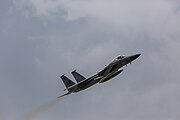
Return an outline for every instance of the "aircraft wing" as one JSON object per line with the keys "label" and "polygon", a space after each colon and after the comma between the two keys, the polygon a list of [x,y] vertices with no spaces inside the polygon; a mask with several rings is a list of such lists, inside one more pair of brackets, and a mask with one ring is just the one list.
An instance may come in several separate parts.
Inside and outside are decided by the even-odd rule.
{"label": "aircraft wing", "polygon": [[[76,84],[71,86],[68,88],[67,89],[69,89],[73,88],[86,86],[88,84],[93,80],[98,77],[99,77],[99,74],[97,73],[88,78],[81,81]],[[66,90],[66,89],[65,89],[65,90]]]}
{"label": "aircraft wing", "polygon": [[[98,79],[102,79],[103,75],[103,74],[112,69],[112,68],[107,70],[107,68],[104,69],[89,77],[83,80],[78,82],[77,84],[71,85],[71,86],[66,88],[65,90],[66,90],[70,91],[68,90],[72,89],[70,93],[68,91],[68,93],[61,96],[58,97],[62,97],[71,93],[77,90],[76,89],[76,88],[80,88],[84,87],[92,82],[94,81],[92,80]],[[66,80],[69,81],[71,80]],[[62,76],[61,77],[62,79]]]}

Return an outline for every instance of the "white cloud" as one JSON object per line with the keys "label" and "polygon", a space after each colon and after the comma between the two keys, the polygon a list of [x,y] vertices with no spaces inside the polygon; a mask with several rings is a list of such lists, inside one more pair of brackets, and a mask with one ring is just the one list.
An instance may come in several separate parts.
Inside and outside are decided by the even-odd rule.
{"label": "white cloud", "polygon": [[[24,20],[20,17],[16,19],[6,19],[11,20],[7,25],[14,24],[12,20],[16,20],[15,24],[17,24],[15,28],[7,33],[13,41],[18,35],[21,42],[15,42],[15,49],[22,48],[16,53],[22,52],[25,54],[18,56],[13,52],[8,54],[3,53],[9,56],[13,54],[13,59],[7,59],[13,63],[19,63],[16,66],[22,65],[21,60],[35,72],[27,73],[27,67],[18,71],[15,66],[15,70],[18,74],[13,74],[13,80],[10,88],[3,85],[2,91],[7,90],[12,90],[7,97],[3,97],[4,101],[8,98],[9,101],[18,101],[19,104],[14,107],[9,106],[13,112],[18,108],[20,114],[45,100],[55,96],[64,88],[63,83],[58,80],[58,75],[65,73],[70,76],[69,72],[76,68],[81,70],[79,71],[88,76],[94,73],[106,64],[117,54],[132,54],[138,52],[143,52],[142,56],[136,61],[139,61],[125,68],[124,72],[113,81],[102,85],[102,87],[96,87],[86,90],[90,93],[84,92],[72,96],[61,103],[63,107],[59,106],[57,111],[51,112],[51,118],[59,119],[66,118],[72,119],[92,118],[96,119],[98,117],[104,119],[119,119],[119,116],[127,120],[137,120],[141,119],[154,118],[153,120],[165,120],[165,114],[175,120],[179,117],[177,111],[179,111],[179,96],[177,91],[179,91],[179,84],[180,58],[179,51],[180,19],[177,1],[163,0],[110,0],[19,0],[14,0],[15,6],[27,14],[34,16]],[[32,47],[29,43],[22,43],[27,36],[34,39]],[[47,24],[38,26],[42,21],[52,17],[56,18],[53,22],[47,20]],[[19,80],[18,75],[22,76],[22,71],[25,79]],[[11,40],[8,44],[14,45]],[[12,46],[6,45],[5,48],[9,48]],[[16,16],[17,12],[10,16]],[[95,114],[91,117],[89,113]],[[38,21],[36,18],[42,18]],[[9,71],[5,74],[9,75]],[[30,76],[34,76],[32,80]],[[22,87],[26,86],[26,90]],[[25,56],[28,56],[26,61]],[[9,86],[9,83],[4,84]],[[39,103],[34,102],[39,100]],[[20,26],[23,26],[20,30]],[[21,37],[23,35],[26,37]]]}
{"label": "white cloud", "polygon": [[20,4],[21,8],[25,8],[30,10],[36,15],[41,18],[45,19],[49,19],[59,16],[67,21],[74,21],[84,19],[91,25],[98,27],[102,27],[102,29],[109,29],[115,33],[118,34],[117,32],[123,32],[124,36],[125,34],[129,37],[130,33],[133,38],[141,34],[145,34],[149,36],[153,39],[160,40],[167,39],[169,35],[177,34],[178,31],[180,31],[180,24],[180,12],[177,11],[178,5],[177,1],[161,0],[151,1],[153,0],[137,0],[133,1],[129,0],[110,0],[112,1],[106,0],[32,0],[28,1],[24,0],[15,0],[15,3]]}
{"label": "white cloud", "polygon": [[[138,0],[134,1],[126,0],[110,0],[112,1],[106,0],[32,0],[28,1],[22,0],[15,0],[15,3],[18,3],[22,5],[20,6],[28,6],[33,8],[38,16],[43,16],[50,17],[49,15],[55,13],[57,16],[63,9],[66,13],[65,18],[68,20],[74,20],[85,17],[99,19],[100,19],[102,23],[103,20],[108,20],[118,22],[122,21],[125,22],[137,20],[142,19],[140,22],[153,16],[156,17],[160,17],[166,14],[168,14],[178,6],[175,2],[167,0],[158,0],[154,1],[150,0]],[[132,18],[134,19],[129,19]]]}

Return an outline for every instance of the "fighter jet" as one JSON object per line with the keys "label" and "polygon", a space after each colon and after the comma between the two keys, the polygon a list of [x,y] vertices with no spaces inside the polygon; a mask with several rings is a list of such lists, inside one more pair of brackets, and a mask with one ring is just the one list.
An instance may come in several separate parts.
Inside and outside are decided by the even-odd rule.
{"label": "fighter jet", "polygon": [[80,74],[75,70],[71,72],[77,83],[74,82],[64,75],[60,76],[60,77],[65,85],[66,89],[63,89],[68,91],[67,93],[56,98],[59,98],[72,93],[76,93],[83,90],[88,88],[98,83],[103,83],[107,81],[108,81],[113,78],[119,74],[124,70],[120,68],[124,67],[122,66],[126,66],[133,61],[138,58],[141,54],[136,54],[134,55],[127,56],[123,55],[119,55],[111,62],[107,65],[100,71],[88,78],[87,78]]}

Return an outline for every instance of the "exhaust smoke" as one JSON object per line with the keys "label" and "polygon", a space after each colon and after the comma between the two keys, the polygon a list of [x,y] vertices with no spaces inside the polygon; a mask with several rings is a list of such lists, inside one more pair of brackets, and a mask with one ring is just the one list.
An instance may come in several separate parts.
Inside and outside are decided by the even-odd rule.
{"label": "exhaust smoke", "polygon": [[52,107],[60,101],[60,99],[55,99],[53,100],[52,100],[46,103],[41,105],[33,110],[29,112],[24,114],[24,115],[21,116],[17,119],[15,120],[31,120],[37,116],[41,113],[46,111],[47,110]]}

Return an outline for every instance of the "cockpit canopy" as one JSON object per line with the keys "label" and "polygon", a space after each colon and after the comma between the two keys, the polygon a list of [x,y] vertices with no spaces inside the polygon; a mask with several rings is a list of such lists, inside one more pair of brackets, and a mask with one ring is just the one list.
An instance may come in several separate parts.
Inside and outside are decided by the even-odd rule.
{"label": "cockpit canopy", "polygon": [[125,57],[125,55],[119,55],[115,58],[118,60],[121,59]]}

